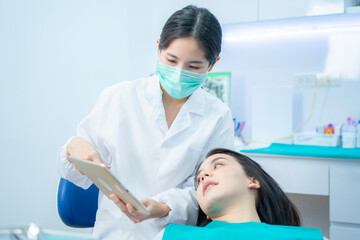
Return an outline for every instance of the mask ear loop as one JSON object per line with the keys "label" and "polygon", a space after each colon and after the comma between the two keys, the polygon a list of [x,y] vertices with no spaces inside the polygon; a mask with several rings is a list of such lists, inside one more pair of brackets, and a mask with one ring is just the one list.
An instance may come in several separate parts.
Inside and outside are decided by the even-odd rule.
{"label": "mask ear loop", "polygon": [[218,56],[213,64],[210,66],[209,67],[207,70],[209,72],[210,69],[214,66],[216,62],[218,62],[221,58],[222,57]]}
{"label": "mask ear loop", "polygon": [[[201,85],[202,89],[203,88],[206,82],[207,79],[207,77]],[[213,65],[221,59],[221,58],[219,55],[216,59],[215,63]],[[213,68],[212,67],[211,65],[207,70],[207,74],[209,71],[209,69]]]}
{"label": "mask ear loop", "polygon": [[[203,82],[200,87],[203,88],[205,85],[207,80],[207,76]],[[206,73],[207,74],[208,74],[210,67],[209,67]]]}
{"label": "mask ear loop", "polygon": [[156,40],[158,47],[158,59],[160,57],[160,53],[159,46],[160,40],[158,38],[157,41]]}

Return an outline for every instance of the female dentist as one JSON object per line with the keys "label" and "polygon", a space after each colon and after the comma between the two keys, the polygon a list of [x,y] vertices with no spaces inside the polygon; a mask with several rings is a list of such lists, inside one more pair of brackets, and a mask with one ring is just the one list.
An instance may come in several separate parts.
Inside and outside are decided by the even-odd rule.
{"label": "female dentist", "polygon": [[219,58],[222,34],[220,25],[215,16],[206,9],[190,5],[172,14],[163,27],[158,47],[158,61],[155,76],[119,83],[103,90],[93,110],[78,126],[76,136],[71,138],[60,150],[58,158],[58,169],[61,176],[84,188],[88,188],[92,183],[86,176],[81,174],[67,158],[69,155],[91,161],[105,163],[113,174],[147,207],[151,214],[145,215],[135,211],[131,204],[125,205],[114,195],[109,199],[99,192],[99,204],[93,233],[105,239],[153,239],[168,223],[195,224],[197,219],[197,204],[193,181],[196,168],[209,150],[216,147],[233,148],[234,137],[232,117],[229,108],[218,99],[204,91],[200,86],[204,83],[207,75]]}

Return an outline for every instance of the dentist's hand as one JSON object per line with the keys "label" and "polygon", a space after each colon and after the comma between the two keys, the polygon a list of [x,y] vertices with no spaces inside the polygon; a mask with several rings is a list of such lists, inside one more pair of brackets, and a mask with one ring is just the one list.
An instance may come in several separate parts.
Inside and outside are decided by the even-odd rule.
{"label": "dentist's hand", "polygon": [[[111,167],[107,165],[104,162],[101,158],[100,155],[92,145],[86,140],[80,137],[74,137],[69,143],[66,148],[66,157],[71,156],[85,160],[93,161],[94,162],[101,163],[105,164],[109,169]],[[78,168],[74,165],[77,170],[82,174],[84,175]]]}
{"label": "dentist's hand", "polygon": [[158,202],[158,201],[149,198],[141,199],[140,202],[142,202],[146,208],[150,211],[151,214],[149,215],[136,211],[134,207],[129,203],[126,204],[119,198],[114,194],[112,194],[111,196],[110,194],[110,199],[117,205],[124,214],[128,216],[130,220],[134,223],[138,223],[144,220],[151,218],[163,217],[168,215],[168,214],[171,210],[168,206],[167,204]]}

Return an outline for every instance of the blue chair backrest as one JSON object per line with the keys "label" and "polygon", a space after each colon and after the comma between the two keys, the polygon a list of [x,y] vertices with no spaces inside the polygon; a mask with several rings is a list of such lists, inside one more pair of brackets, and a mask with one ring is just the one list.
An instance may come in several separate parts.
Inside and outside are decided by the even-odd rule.
{"label": "blue chair backrest", "polygon": [[77,186],[69,181],[65,179],[61,178],[59,184],[58,190],[57,201],[58,212],[61,219],[67,226],[79,228],[84,228],[93,227],[95,222],[96,213],[98,206],[98,199],[99,189],[93,184],[90,188],[86,189]]}

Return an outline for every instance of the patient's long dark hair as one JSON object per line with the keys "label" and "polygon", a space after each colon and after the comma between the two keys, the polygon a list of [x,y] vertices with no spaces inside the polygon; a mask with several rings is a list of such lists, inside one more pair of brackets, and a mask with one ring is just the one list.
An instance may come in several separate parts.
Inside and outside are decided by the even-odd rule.
{"label": "patient's long dark hair", "polygon": [[[259,181],[260,185],[256,202],[256,209],[261,221],[269,224],[282,225],[301,226],[301,221],[297,209],[284,193],[277,183],[269,174],[264,171],[260,165],[248,157],[232,150],[219,148],[211,150],[207,155],[206,158],[215,154],[225,154],[234,157],[243,168],[248,177],[252,177]],[[208,220],[204,212],[203,212],[199,206],[199,211],[197,223],[197,226],[205,226],[212,221]]]}

